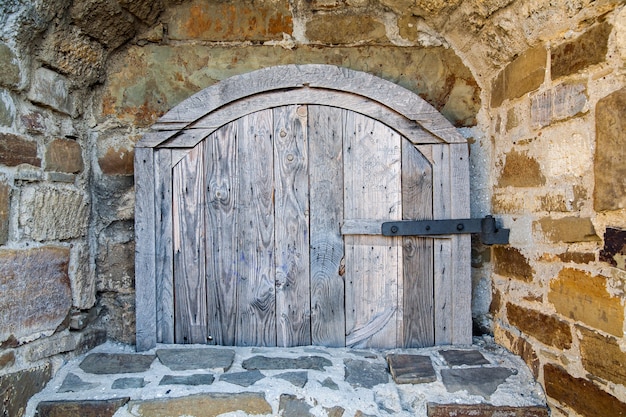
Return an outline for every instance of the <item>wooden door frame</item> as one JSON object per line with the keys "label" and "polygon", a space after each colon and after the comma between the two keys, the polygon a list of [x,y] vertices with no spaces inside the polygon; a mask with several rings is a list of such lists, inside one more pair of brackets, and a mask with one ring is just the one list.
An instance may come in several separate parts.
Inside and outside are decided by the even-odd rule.
{"label": "wooden door frame", "polygon": [[[171,244],[171,168],[192,148],[221,126],[257,110],[291,104],[321,104],[356,111],[392,127],[412,142],[433,165],[433,219],[469,218],[469,159],[467,142],[452,124],[418,95],[398,85],[366,73],[329,65],[289,65],[268,68],[232,77],[205,89],[187,99],[167,112],[137,144],[135,150],[135,219],[136,347],[138,351],[148,350],[160,343],[173,343],[170,320],[173,315],[173,296],[171,283],[173,272],[171,255],[166,255]],[[471,344],[471,306],[470,235],[450,235],[435,239],[434,300],[435,344]]]}

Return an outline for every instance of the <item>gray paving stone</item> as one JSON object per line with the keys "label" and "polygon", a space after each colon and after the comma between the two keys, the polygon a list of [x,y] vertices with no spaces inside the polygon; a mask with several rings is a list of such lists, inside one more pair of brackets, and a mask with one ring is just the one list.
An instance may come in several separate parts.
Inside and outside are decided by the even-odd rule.
{"label": "gray paving stone", "polygon": [[242,364],[244,369],[252,370],[256,369],[263,370],[298,369],[310,369],[323,371],[325,366],[332,366],[332,362],[328,359],[317,356],[290,358],[255,356],[254,357],[244,360]]}
{"label": "gray paving stone", "polygon": [[345,370],[345,380],[354,387],[361,386],[359,387],[372,388],[379,384],[388,383],[389,377],[386,366],[381,363],[375,363],[363,360],[357,360],[347,359],[344,360]]}
{"label": "gray paving stone", "polygon": [[391,354],[387,356],[387,360],[392,377],[397,384],[417,384],[433,382],[437,380],[436,374],[430,356],[420,355],[396,354]]}
{"label": "gray paving stone", "polygon": [[283,394],[280,396],[279,409],[279,415],[286,417],[309,417],[314,415],[310,413],[311,406],[303,399],[297,398],[296,396],[288,394]]}
{"label": "gray paving stone", "polygon": [[351,350],[350,353],[357,356],[363,357],[369,359],[377,359],[378,357],[379,356],[375,353],[370,351],[356,350]]}
{"label": "gray paving stone", "polygon": [[247,387],[254,384],[265,377],[260,371],[256,370],[240,372],[235,373],[224,374],[220,377],[220,381],[224,381],[230,383],[242,386]]}
{"label": "gray paving stone", "polygon": [[451,366],[470,365],[480,365],[491,364],[482,354],[482,353],[476,350],[440,350],[439,352],[444,358],[447,363]]}
{"label": "gray paving stone", "polygon": [[155,352],[162,364],[175,371],[202,369],[220,369],[224,372],[228,371],[232,365],[236,351],[229,349],[203,348],[191,348],[189,349],[160,349]]}
{"label": "gray paving stone", "polygon": [[91,383],[83,381],[80,377],[72,373],[68,373],[58,391],[59,393],[74,392],[83,391],[91,389],[100,385],[96,383]]}
{"label": "gray paving stone", "polygon": [[144,372],[149,369],[155,358],[155,355],[129,354],[118,354],[96,353],[92,353],[85,358],[79,366],[84,371],[88,373],[97,374],[137,373]]}
{"label": "gray paving stone", "polygon": [[115,380],[112,385],[111,389],[126,389],[141,388],[145,386],[145,382],[143,377],[132,377],[128,378],[120,378]]}
{"label": "gray paving stone", "polygon": [[207,385],[211,385],[215,379],[214,375],[210,374],[195,374],[191,375],[185,375],[181,376],[173,375],[164,375],[158,385],[187,385],[192,386]]}
{"label": "gray paving stone", "polygon": [[305,386],[308,381],[308,372],[304,371],[298,371],[296,372],[289,372],[280,374],[275,376],[277,378],[283,379],[293,384],[293,385],[301,388]]}
{"label": "gray paving stone", "polygon": [[454,392],[464,390],[473,395],[479,395],[487,398],[495,392],[500,384],[502,384],[509,376],[513,375],[517,372],[511,369],[499,367],[483,367],[479,368],[447,369],[441,369],[442,381],[448,392]]}
{"label": "gray paving stone", "polygon": [[339,390],[339,386],[337,384],[332,378],[328,377],[322,382],[321,383],[322,386],[328,388],[332,390]]}

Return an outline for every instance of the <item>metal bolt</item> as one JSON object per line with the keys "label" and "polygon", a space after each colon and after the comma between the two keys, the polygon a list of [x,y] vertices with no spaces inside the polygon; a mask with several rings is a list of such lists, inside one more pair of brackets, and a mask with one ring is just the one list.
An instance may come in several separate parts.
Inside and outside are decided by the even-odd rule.
{"label": "metal bolt", "polygon": [[390,233],[396,234],[398,231],[398,227],[396,226],[392,226],[390,230],[392,232]]}
{"label": "metal bolt", "polygon": [[456,227],[458,231],[462,231],[464,229],[464,225],[461,223],[457,224],[457,227]]}

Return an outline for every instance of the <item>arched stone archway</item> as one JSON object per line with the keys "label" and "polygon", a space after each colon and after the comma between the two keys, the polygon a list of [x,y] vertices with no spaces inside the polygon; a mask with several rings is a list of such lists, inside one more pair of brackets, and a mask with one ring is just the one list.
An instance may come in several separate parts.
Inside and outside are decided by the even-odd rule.
{"label": "arched stone archway", "polygon": [[445,236],[437,239],[410,237],[392,238],[379,236],[381,220],[465,217],[469,215],[467,142],[436,110],[410,91],[368,74],[327,65],[289,66],[269,68],[234,77],[192,96],[163,116],[136,146],[136,224],[137,348],[146,350],[157,342],[283,345],[311,344],[389,347],[471,342],[469,236]]}

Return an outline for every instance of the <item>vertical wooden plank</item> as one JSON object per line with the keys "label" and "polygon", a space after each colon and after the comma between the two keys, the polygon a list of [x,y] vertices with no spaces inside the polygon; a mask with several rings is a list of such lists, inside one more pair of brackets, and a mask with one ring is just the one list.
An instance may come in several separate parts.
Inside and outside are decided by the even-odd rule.
{"label": "vertical wooden plank", "polygon": [[236,209],[236,213],[240,226],[237,231],[237,272],[238,276],[237,291],[237,300],[236,345],[276,346],[274,243],[273,165],[272,109],[254,113],[239,119],[237,151],[239,159],[238,168],[239,184]]}
{"label": "vertical wooden plank", "polygon": [[[346,250],[346,344],[353,346],[378,347],[395,346],[397,339],[397,290],[399,255],[398,238],[378,236],[345,236]],[[401,138],[396,132],[379,122],[354,112],[345,112],[344,155],[344,207],[346,219],[361,219],[399,220],[402,214],[400,177],[401,167]]]}
{"label": "vertical wooden plank", "polygon": [[273,109],[274,128],[275,233],[276,297],[276,326],[278,346],[311,345],[310,310],[309,243],[308,162],[306,132],[307,107],[292,105]]}
{"label": "vertical wooden plank", "polygon": [[190,151],[173,169],[173,228],[175,277],[174,281],[175,297],[175,343],[207,343],[207,306],[205,274],[205,259],[204,178],[203,147],[201,143]]}
{"label": "vertical wooden plank", "polygon": [[174,313],[173,260],[172,225],[172,162],[170,149],[158,149],[155,153],[155,167],[154,171],[155,193],[156,262],[157,314],[157,341],[161,343],[174,343]]}
{"label": "vertical wooden plank", "polygon": [[[399,345],[405,347],[422,347],[434,345],[433,255],[433,239],[406,235],[403,239],[403,279],[404,283],[402,300],[404,321],[403,326],[403,339]],[[433,209],[432,168],[428,160],[407,140],[402,140],[402,200],[403,220],[423,220],[432,219]]]}
{"label": "vertical wooden plank", "polygon": [[343,159],[342,112],[336,108],[325,106],[309,106],[308,125],[309,148],[310,196],[311,325],[312,344],[335,347],[345,347],[345,313],[344,298],[345,292],[342,267],[344,255],[344,247],[340,229],[343,218]]}
{"label": "vertical wooden plank", "polygon": [[205,140],[206,206],[207,283],[208,335],[211,343],[222,345],[234,345],[237,313],[237,221],[235,213],[236,197],[238,188],[237,177],[238,162],[237,157],[237,122],[232,122],[222,127]]}
{"label": "vertical wooden plank", "polygon": [[135,248],[136,316],[136,347],[139,352],[150,349],[156,345],[157,334],[156,329],[156,289],[155,240],[155,209],[153,176],[154,172],[153,150],[146,148],[135,148],[135,193],[136,197],[135,218],[135,232],[136,244]]}
{"label": "vertical wooden plank", "polygon": [[[451,242],[453,254],[452,258],[453,296],[453,307],[452,318],[453,326],[451,343],[456,344],[471,344],[472,340],[471,297],[472,292],[471,283],[471,235],[454,235]],[[469,152],[467,143],[450,144],[450,146],[451,214],[452,218],[470,218],[469,190]]]}
{"label": "vertical wooden plank", "polygon": [[[450,238],[436,238],[434,242],[434,293],[435,303],[434,310],[435,332],[435,344],[448,344],[452,343],[453,278],[451,265],[452,261],[452,243]],[[433,219],[449,219],[451,215],[450,206],[450,169],[449,146],[445,145],[428,145],[428,153],[424,153],[432,163],[433,175]],[[420,150],[425,149],[420,146]]]}

